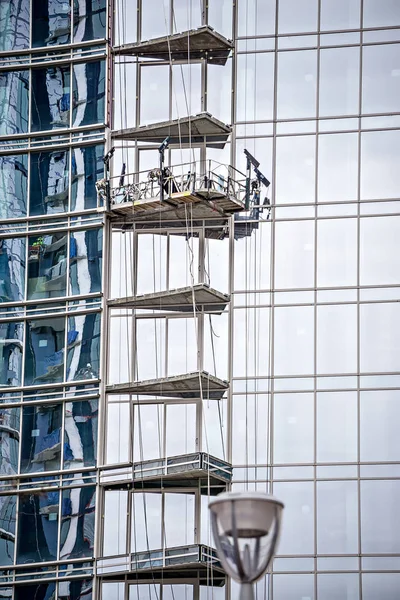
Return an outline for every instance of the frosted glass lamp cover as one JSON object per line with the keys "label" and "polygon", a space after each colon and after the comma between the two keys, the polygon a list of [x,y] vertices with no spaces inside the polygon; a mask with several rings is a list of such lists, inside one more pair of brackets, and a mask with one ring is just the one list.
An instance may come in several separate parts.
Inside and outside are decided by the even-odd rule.
{"label": "frosted glass lamp cover", "polygon": [[261,492],[227,492],[219,495],[209,503],[213,533],[218,555],[224,569],[233,579],[241,583],[253,583],[263,576],[276,552],[279,538],[283,503],[272,496]]}

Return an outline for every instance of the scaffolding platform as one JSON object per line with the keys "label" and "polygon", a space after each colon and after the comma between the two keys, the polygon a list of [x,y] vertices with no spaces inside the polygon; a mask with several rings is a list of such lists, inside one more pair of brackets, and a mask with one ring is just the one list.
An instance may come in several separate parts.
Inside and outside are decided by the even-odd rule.
{"label": "scaffolding platform", "polygon": [[182,60],[187,61],[188,57],[192,60],[197,60],[204,59],[209,63],[222,66],[226,64],[228,58],[234,43],[215,31],[211,26],[203,26],[196,29],[186,31],[172,35],[159,37],[136,43],[125,44],[114,48],[112,52],[116,55],[124,55],[165,60]]}
{"label": "scaffolding platform", "polygon": [[212,288],[207,284],[201,283],[195,285],[176,289],[123,298],[113,299],[108,302],[109,307],[116,308],[147,309],[166,311],[173,311],[193,313],[193,309],[207,313],[220,314],[223,312],[230,301],[230,296]]}
{"label": "scaffolding platform", "polygon": [[215,118],[210,113],[204,112],[196,115],[183,117],[178,119],[160,122],[121,130],[112,131],[112,138],[116,140],[139,141],[150,143],[161,144],[167,136],[169,139],[169,144],[203,144],[205,140],[215,148],[223,149],[232,130],[231,126],[227,125]]}
{"label": "scaffolding platform", "polygon": [[169,580],[194,578],[199,580],[200,585],[211,585],[220,587],[225,584],[225,575],[215,550],[207,546],[198,544],[146,551],[112,557],[99,558],[97,562],[97,576],[107,577],[107,581],[112,581],[112,577],[118,574],[125,574],[130,581],[161,580],[165,582]]}
{"label": "scaffolding platform", "polygon": [[99,483],[106,488],[152,490],[181,487],[189,487],[200,488],[202,493],[216,495],[225,489],[232,479],[232,466],[224,460],[216,458],[204,452],[188,454],[160,459],[154,459],[135,463],[131,466],[123,466],[115,468],[102,470]]}
{"label": "scaffolding platform", "polygon": [[218,378],[204,371],[198,371],[190,373],[148,380],[109,385],[105,388],[108,394],[128,394],[165,397],[166,398],[195,399],[210,399],[221,400],[229,386],[229,382]]}

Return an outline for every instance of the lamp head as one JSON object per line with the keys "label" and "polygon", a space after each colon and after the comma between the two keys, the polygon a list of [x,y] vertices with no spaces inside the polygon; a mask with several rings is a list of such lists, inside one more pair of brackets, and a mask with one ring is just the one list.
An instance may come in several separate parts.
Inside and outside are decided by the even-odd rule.
{"label": "lamp head", "polygon": [[258,492],[244,493],[227,492],[219,495],[209,503],[214,538],[219,559],[226,572],[235,580],[242,583],[252,583],[261,578],[268,568],[276,551],[279,537],[282,511],[284,504],[270,495]]}

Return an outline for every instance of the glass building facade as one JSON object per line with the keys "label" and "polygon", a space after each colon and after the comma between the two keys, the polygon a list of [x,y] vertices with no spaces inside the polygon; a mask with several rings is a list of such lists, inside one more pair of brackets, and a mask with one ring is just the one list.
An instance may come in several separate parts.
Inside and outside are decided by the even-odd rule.
{"label": "glass building facade", "polygon": [[[269,491],[285,502],[282,538],[272,571],[256,585],[256,600],[396,600],[400,590],[400,435],[400,168],[400,1],[389,0],[0,0],[0,503],[0,598],[15,600],[227,600],[238,597],[237,585],[226,582],[214,554],[207,508],[210,496],[223,489]],[[189,206],[183,217],[126,218],[116,204],[127,186],[146,181],[146,193],[158,176],[159,146],[168,134],[171,138],[164,164],[178,167],[180,181],[190,181],[197,164],[204,177],[210,161],[246,176],[245,148],[253,154],[271,185],[263,190],[259,207],[228,217],[219,211],[197,217]],[[206,113],[231,128],[225,137],[194,131],[195,116]],[[197,47],[193,31],[208,26],[221,38],[213,55],[209,41]],[[197,304],[195,289],[203,284],[221,295]],[[166,307],[162,293],[184,289],[187,296]],[[179,54],[173,37],[183,32]],[[225,179],[218,174],[217,191],[224,189]],[[189,135],[180,124],[189,118]]]}

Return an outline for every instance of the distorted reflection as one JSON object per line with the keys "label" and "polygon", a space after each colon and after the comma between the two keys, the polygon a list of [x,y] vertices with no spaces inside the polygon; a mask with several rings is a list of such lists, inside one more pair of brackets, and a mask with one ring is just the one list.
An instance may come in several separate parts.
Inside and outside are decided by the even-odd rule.
{"label": "distorted reflection", "polygon": [[75,380],[98,379],[99,375],[100,339],[100,314],[93,313],[91,314],[75,316],[68,319],[68,337],[67,342],[68,346],[67,361],[67,381]]}
{"label": "distorted reflection", "polygon": [[47,235],[30,237],[28,243],[28,282],[27,299],[48,298],[66,295],[67,273],[67,235],[60,233]]}
{"label": "distorted reflection", "polygon": [[34,406],[24,407],[23,412],[21,454],[21,462],[20,467],[22,473],[36,471],[52,471],[60,468],[62,434],[61,436],[62,418],[62,412],[61,405],[45,405],[41,406]]}
{"label": "distorted reflection", "polygon": [[74,39],[74,43],[93,39],[106,38],[106,0],[91,0],[84,2],[80,0],[72,0],[73,6]]}
{"label": "distorted reflection", "polygon": [[0,73],[0,135],[9,135],[28,132],[29,94],[29,71],[16,71],[14,72],[4,72]]}
{"label": "distorted reflection", "polygon": [[69,151],[58,150],[50,152],[32,153],[30,159],[31,172],[30,173],[30,215],[50,214],[64,212],[68,210],[68,205],[69,191],[68,187],[69,181]]}
{"label": "distorted reflection", "polygon": [[26,215],[27,209],[27,191],[28,169],[28,158],[25,153],[20,155],[8,155],[0,157],[0,219],[16,218]]}
{"label": "distorted reflection", "polygon": [[14,322],[2,322],[0,325],[0,354],[1,358],[0,365],[0,386],[16,386],[21,385],[22,365],[23,331],[23,324]]}
{"label": "distorted reflection", "polygon": [[14,596],[15,600],[26,600],[30,599],[41,600],[54,600],[55,596],[56,586],[55,582],[48,583],[44,583],[18,586],[15,587],[15,594]]}
{"label": "distorted reflection", "polygon": [[30,7],[29,0],[7,0],[9,1],[0,3],[0,51],[6,51],[19,50],[29,47],[30,22],[29,13]]}
{"label": "distorted reflection", "polygon": [[28,322],[27,333],[25,367],[25,385],[37,384],[61,382],[64,377],[64,353],[65,321],[62,317],[37,320]]}
{"label": "distorted reflection", "polygon": [[0,302],[15,302],[24,300],[25,270],[25,252],[26,244],[24,238],[16,238],[12,239],[0,239]]}
{"label": "distorted reflection", "polygon": [[60,581],[58,584],[58,600],[78,600],[82,599],[87,600],[92,600],[92,595],[93,579],[88,579],[84,580]]}
{"label": "distorted reflection", "polygon": [[11,476],[18,472],[18,460],[20,437],[20,408],[12,408],[8,409],[0,409],[0,475],[4,476],[7,475]]}
{"label": "distorted reflection", "polygon": [[80,466],[96,466],[97,446],[98,406],[98,399],[91,399],[80,402],[68,402],[65,406],[65,418],[64,465],[64,469],[74,469]]}
{"label": "distorted reflection", "polygon": [[[57,559],[58,531],[60,496],[58,489],[22,494],[19,500],[18,523],[17,550],[17,563],[31,563],[48,561]],[[61,512],[68,511],[68,506],[63,504]]]}
{"label": "distorted reflection", "polygon": [[0,496],[0,564],[5,565],[14,564],[14,558],[15,536],[16,514],[16,504],[17,496]]}
{"label": "distorted reflection", "polygon": [[57,66],[46,68],[36,69],[32,70],[32,104],[31,127],[31,131],[38,131],[68,127],[70,126],[70,66]]}
{"label": "distorted reflection", "polygon": [[104,145],[98,145],[94,146],[88,146],[81,148],[73,148],[71,163],[72,168],[71,181],[71,210],[79,211],[97,207],[97,193],[95,185],[98,180],[104,177],[104,164],[103,160],[104,150]]}
{"label": "distorted reflection", "polygon": [[38,47],[48,45],[62,44],[70,42],[71,28],[71,11],[70,2],[65,0],[32,0],[32,19],[35,25],[32,29],[32,47]]}
{"label": "distorted reflection", "polygon": [[95,486],[77,487],[72,487],[82,483],[81,474],[76,474],[69,480],[71,487],[65,488],[62,492],[62,507],[60,541],[60,559],[80,558],[93,555],[94,543],[95,510],[96,504],[96,491]]}
{"label": "distorted reflection", "polygon": [[72,121],[72,126],[75,127],[104,122],[105,112],[105,61],[92,61],[94,62],[75,64],[73,68],[73,91],[72,106],[73,110]]}
{"label": "distorted reflection", "polygon": [[71,234],[70,243],[70,295],[84,295],[101,291],[102,255],[102,241],[103,237],[101,228],[84,231],[78,231]]}

